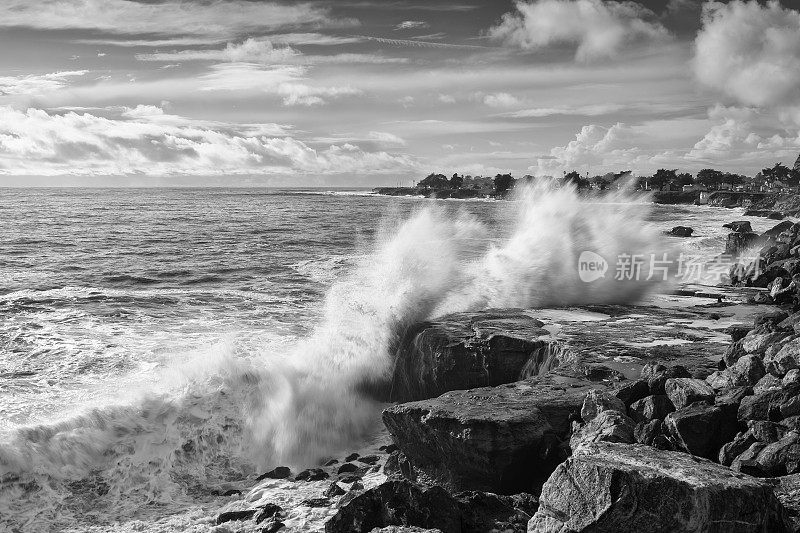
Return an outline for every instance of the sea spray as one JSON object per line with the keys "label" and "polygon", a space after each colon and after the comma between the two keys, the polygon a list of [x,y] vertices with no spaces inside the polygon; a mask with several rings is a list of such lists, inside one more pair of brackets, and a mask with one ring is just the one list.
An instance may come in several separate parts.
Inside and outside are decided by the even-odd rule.
{"label": "sea spray", "polygon": [[[266,353],[243,360],[223,345],[201,371],[184,372],[181,385],[175,386],[170,375],[157,393],[146,393],[124,405],[102,407],[57,423],[18,429],[0,444],[0,505],[13,510],[18,522],[40,527],[43,519],[73,520],[95,513],[91,519],[99,521],[140,515],[147,504],[178,508],[222,483],[243,481],[262,468],[279,464],[306,466],[355,444],[377,425],[380,405],[362,394],[362,384],[386,382],[392,367],[390,348],[402,332],[413,323],[441,313],[496,307],[536,307],[590,303],[632,303],[657,286],[659,278],[647,279],[648,263],[643,264],[637,279],[615,280],[616,257],[640,253],[645,258],[668,251],[656,231],[646,223],[649,205],[620,192],[601,199],[583,198],[573,189],[538,185],[520,190],[504,207],[510,211],[499,234],[466,212],[456,213],[444,206],[430,203],[406,220],[385,222],[371,249],[346,276],[330,287],[319,326],[285,354]],[[583,251],[594,252],[610,264],[606,276],[587,283],[579,278],[577,260]],[[47,502],[59,502],[60,510],[38,511]]]}

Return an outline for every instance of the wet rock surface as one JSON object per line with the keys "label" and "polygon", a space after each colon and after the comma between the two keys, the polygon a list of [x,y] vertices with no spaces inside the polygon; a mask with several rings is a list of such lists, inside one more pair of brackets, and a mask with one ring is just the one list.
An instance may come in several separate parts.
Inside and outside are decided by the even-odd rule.
{"label": "wet rock surface", "polygon": [[723,466],[685,454],[658,450],[648,446],[598,443],[581,450],[559,466],[543,487],[539,508],[529,524],[529,531],[537,533],[572,532],[660,532],[669,533],[711,531],[740,532],[787,532],[786,513],[769,483],[733,471]]}

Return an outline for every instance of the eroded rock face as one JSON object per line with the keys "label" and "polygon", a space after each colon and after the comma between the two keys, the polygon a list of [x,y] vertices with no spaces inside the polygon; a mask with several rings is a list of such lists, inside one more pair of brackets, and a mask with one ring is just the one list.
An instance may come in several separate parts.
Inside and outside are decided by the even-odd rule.
{"label": "eroded rock face", "polygon": [[498,387],[449,392],[437,398],[392,406],[383,411],[383,420],[393,439],[414,466],[437,482],[452,490],[480,490],[507,494],[528,491],[542,483],[566,454],[562,445],[569,437],[571,420],[577,420],[587,392],[602,385],[588,385],[553,374]]}
{"label": "eroded rock face", "polygon": [[539,509],[529,523],[528,531],[535,533],[685,533],[715,532],[720,533],[779,533],[787,531],[787,514],[768,483],[733,471],[720,465],[677,452],[660,451],[648,446],[599,443],[583,448],[556,469],[543,487]]}
{"label": "eroded rock face", "polygon": [[736,434],[737,430],[736,411],[726,409],[722,406],[713,406],[699,402],[669,414],[664,421],[665,428],[676,444],[680,449],[694,455],[711,459],[717,458],[719,451],[723,444],[732,440]]}
{"label": "eroded rock face", "polygon": [[671,378],[666,381],[665,386],[665,390],[666,394],[676,409],[680,409],[692,403],[699,401],[711,401],[714,397],[714,391],[710,385],[702,380],[691,378]]}
{"label": "eroded rock face", "polygon": [[415,325],[400,338],[391,386],[375,387],[373,394],[380,397],[390,391],[386,401],[407,401],[435,397],[447,391],[499,385],[516,381],[524,374],[535,375],[542,369],[557,366],[560,361],[550,342],[538,339],[550,333],[542,328],[542,323],[519,310],[505,309],[453,314]]}

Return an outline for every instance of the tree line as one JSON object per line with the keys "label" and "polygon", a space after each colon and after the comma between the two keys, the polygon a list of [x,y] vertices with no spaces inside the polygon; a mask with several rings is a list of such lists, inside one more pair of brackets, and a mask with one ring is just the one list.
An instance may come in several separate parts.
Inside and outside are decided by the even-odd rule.
{"label": "tree line", "polygon": [[[634,180],[636,188],[647,190],[662,190],[666,187],[670,190],[680,190],[685,186],[693,185],[705,187],[710,190],[716,190],[746,185],[771,188],[777,184],[788,187],[797,187],[800,183],[800,167],[790,168],[778,162],[774,167],[765,168],[753,178],[738,174],[711,169],[700,170],[696,175],[689,173],[679,173],[677,169],[660,169],[650,176],[633,177],[631,170],[588,177],[574,171],[564,174],[562,183],[569,183],[580,189],[587,189],[591,188],[604,190],[614,186],[621,181]],[[496,193],[503,193],[514,187],[517,181],[511,174],[497,174],[494,178],[465,176],[455,173],[449,178],[441,173],[431,173],[416,184],[418,188],[439,190],[448,189],[460,189],[467,184],[479,182],[484,187],[490,184]],[[531,181],[535,177],[527,175],[520,180]],[[483,188],[479,185],[471,185],[475,188]]]}

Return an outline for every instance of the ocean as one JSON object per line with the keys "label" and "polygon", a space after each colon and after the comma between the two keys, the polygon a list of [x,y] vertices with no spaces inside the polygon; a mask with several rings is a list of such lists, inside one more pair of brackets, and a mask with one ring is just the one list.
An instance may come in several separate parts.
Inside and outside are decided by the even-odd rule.
{"label": "ocean", "polygon": [[[356,392],[364,382],[380,382],[391,362],[387,351],[399,326],[449,311],[502,306],[545,307],[607,301],[636,301],[654,287],[644,283],[615,284],[610,276],[595,286],[575,281],[574,257],[586,247],[609,256],[631,251],[682,251],[709,259],[722,251],[727,233],[722,223],[743,219],[741,211],[701,206],[663,206],[617,199],[599,206],[568,191],[535,191],[517,201],[467,201],[380,197],[363,190],[283,189],[0,189],[0,531],[207,531],[228,487],[246,487],[258,473],[281,464],[310,468],[323,458],[359,447],[378,431],[379,403]],[[665,237],[663,232],[679,224],[696,229],[692,238]],[[775,221],[747,217],[757,232],[771,227]]]}

